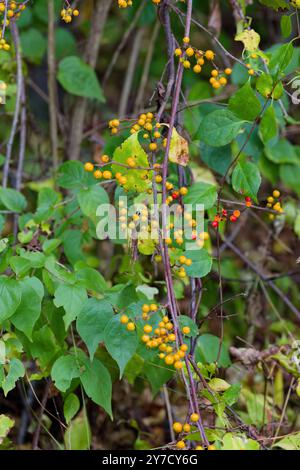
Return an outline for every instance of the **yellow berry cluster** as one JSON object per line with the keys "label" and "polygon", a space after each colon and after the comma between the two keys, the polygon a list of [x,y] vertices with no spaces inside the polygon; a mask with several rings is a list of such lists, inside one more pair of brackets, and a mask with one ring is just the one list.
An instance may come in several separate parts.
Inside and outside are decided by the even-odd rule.
{"label": "yellow berry cluster", "polygon": [[[17,2],[13,1],[8,2],[7,9],[6,11],[6,5],[2,0],[0,3],[0,15],[2,15],[3,19],[1,20],[0,37],[2,37],[3,33],[3,28],[4,28],[10,25],[10,21],[13,19],[19,18],[21,11],[23,11],[26,7],[26,5],[22,4],[17,4]],[[7,51],[10,50],[10,45],[6,42],[4,38],[3,37],[0,41],[0,49]],[[5,15],[5,11],[6,13],[6,18]]]}
{"label": "yellow berry cluster", "polygon": [[[174,422],[173,425],[173,429],[175,433],[180,435],[181,439],[176,443],[176,448],[182,450],[186,448],[186,446],[185,442],[182,438],[184,434],[186,434],[190,433],[192,428],[190,427],[199,421],[199,417],[198,413],[192,413],[188,421],[182,424],[181,422]],[[207,446],[207,450],[216,450],[215,446],[211,444]],[[200,445],[196,445],[195,450],[205,450],[205,448],[204,447]]]}
{"label": "yellow berry cluster", "polygon": [[[137,230],[139,227],[140,233],[140,238],[148,238],[148,232],[152,229],[148,224],[149,220],[149,213],[146,207],[140,211],[133,214],[130,218],[128,225],[127,226],[128,217],[128,213],[124,201],[119,201],[118,206],[119,204],[119,220],[122,231],[127,229],[132,230]],[[155,222],[152,221],[152,228]]]}
{"label": "yellow berry cluster", "polygon": [[[176,57],[179,57],[179,59],[182,63],[185,69],[192,69],[195,74],[200,74],[206,61],[210,63],[214,64],[215,54],[212,50],[208,50],[204,51],[199,50],[190,45],[190,37],[183,37],[183,47],[181,48],[179,47],[175,49],[174,53]],[[211,72],[210,82],[213,88],[218,89],[228,84],[227,76],[231,75],[232,71],[230,68],[226,68],[224,72],[219,70],[215,67]],[[194,60],[194,64],[190,61]]]}
{"label": "yellow berry cluster", "polygon": [[60,13],[61,15],[61,19],[66,23],[71,23],[73,18],[74,17],[78,17],[79,15],[79,11],[80,10],[76,9],[71,8],[68,4],[68,6],[62,9]]}
{"label": "yellow berry cluster", "polygon": [[0,39],[0,50],[2,49],[6,51],[9,51],[10,49],[10,45],[6,42],[4,38],[2,39]]}
{"label": "yellow berry cluster", "polygon": [[[92,173],[93,172],[95,179],[100,180],[110,180],[115,179],[120,186],[124,186],[127,182],[127,178],[120,172],[116,172],[113,176],[110,166],[112,163],[108,155],[102,155],[100,158],[101,163],[96,165],[90,162],[85,163],[84,167],[85,171]],[[135,168],[132,164],[134,160],[134,157],[130,157],[127,159],[128,165],[128,169]]]}
{"label": "yellow berry cluster", "polygon": [[[131,0],[117,0],[119,8],[124,8],[131,7],[133,5],[133,1]],[[152,3],[157,5],[161,3],[161,0],[152,0]]]}
{"label": "yellow berry cluster", "polygon": [[[283,210],[280,199],[281,194],[279,190],[275,189],[272,194],[272,196],[269,196],[267,199],[267,207],[272,209],[280,214],[284,211]],[[269,218],[270,220],[274,220],[275,218],[275,214],[269,214]]]}
{"label": "yellow berry cluster", "polygon": [[[141,340],[148,349],[159,349],[158,357],[165,362],[166,365],[171,366],[178,370],[182,369],[184,364],[183,360],[188,350],[187,344],[181,344],[177,349],[176,342],[176,335],[174,332],[174,325],[166,314],[159,323],[157,328],[154,328],[151,324],[147,323],[151,315],[158,311],[158,307],[157,304],[144,304],[142,307],[141,318],[146,323],[143,327],[143,333]],[[120,317],[120,322],[126,326],[127,330],[134,331],[136,327],[134,322],[130,320],[128,316],[125,314]],[[182,328],[182,333],[187,336],[190,333],[190,329],[187,325]]]}
{"label": "yellow berry cluster", "polygon": [[[148,146],[148,150],[152,152],[157,151],[160,143],[159,139],[162,139],[161,130],[161,124],[154,121],[154,114],[151,112],[140,114],[138,118],[133,121],[129,128],[130,130],[130,134],[134,134],[142,130],[145,131],[143,135],[143,139],[150,139]],[[120,124],[119,119],[114,119],[109,121],[108,125],[111,131],[111,135],[115,135],[119,132]],[[166,139],[163,139],[162,142],[165,147],[166,145]],[[125,124],[127,121],[124,121]]]}
{"label": "yellow berry cluster", "polygon": [[247,70],[248,68],[248,73],[250,76],[254,76],[258,71],[258,59],[259,57],[257,53],[250,53],[248,56],[248,61],[246,64]]}

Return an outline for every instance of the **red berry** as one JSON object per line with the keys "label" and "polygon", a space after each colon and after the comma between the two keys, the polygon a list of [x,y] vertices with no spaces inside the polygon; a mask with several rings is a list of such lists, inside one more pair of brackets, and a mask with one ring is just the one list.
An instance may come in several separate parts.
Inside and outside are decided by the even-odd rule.
{"label": "red berry", "polygon": [[179,192],[177,191],[175,192],[173,192],[172,197],[174,200],[179,198]]}
{"label": "red berry", "polygon": [[245,198],[246,203],[247,202],[251,202],[251,198],[248,196],[246,197]]}
{"label": "red berry", "polygon": [[216,220],[212,222],[212,226],[215,228],[217,228],[219,224],[218,221],[217,222]]}
{"label": "red berry", "polygon": [[237,217],[233,215],[230,217],[230,221],[232,222],[236,222],[237,221]]}
{"label": "red berry", "polygon": [[222,212],[223,216],[227,217],[227,213],[228,215],[227,210],[223,209]]}

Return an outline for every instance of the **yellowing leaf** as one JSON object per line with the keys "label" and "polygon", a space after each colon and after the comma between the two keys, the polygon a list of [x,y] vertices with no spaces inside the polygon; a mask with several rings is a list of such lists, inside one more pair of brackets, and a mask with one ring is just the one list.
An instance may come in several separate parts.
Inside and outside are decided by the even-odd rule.
{"label": "yellowing leaf", "polygon": [[[123,165],[127,165],[127,160],[129,157],[135,159],[136,167],[140,167],[145,168],[149,167],[148,156],[140,144],[138,138],[138,133],[135,133],[125,140],[121,146],[116,149],[113,156],[113,160]],[[146,191],[151,181],[152,175],[152,171],[137,169],[128,169],[122,166],[113,163],[112,168],[113,173],[119,172],[127,178],[127,182],[124,186],[125,190],[138,192],[140,193]]]}
{"label": "yellowing leaf", "polygon": [[252,29],[250,30],[245,30],[235,36],[235,40],[243,42],[245,49],[252,52],[258,50],[260,41],[260,35],[257,33]]}
{"label": "yellowing leaf", "polygon": [[189,160],[189,151],[188,142],[183,137],[179,135],[176,129],[174,128],[172,132],[172,136],[171,140],[169,156],[169,161],[180,165],[185,166],[188,164]]}

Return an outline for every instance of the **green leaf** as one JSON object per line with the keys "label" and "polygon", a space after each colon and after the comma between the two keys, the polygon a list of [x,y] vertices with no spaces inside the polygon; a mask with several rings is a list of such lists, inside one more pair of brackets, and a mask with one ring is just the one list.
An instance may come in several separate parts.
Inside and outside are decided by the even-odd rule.
{"label": "green leaf", "polygon": [[99,272],[94,269],[89,267],[85,267],[75,272],[75,276],[78,285],[85,287],[87,290],[96,292],[101,294],[109,288],[103,276]]}
{"label": "green leaf", "polygon": [[69,56],[60,61],[58,68],[57,77],[58,80],[64,89],[68,92],[77,96],[95,99],[102,103],[105,102],[104,96],[95,72],[92,68],[78,57],[74,56]]}
{"label": "green leaf", "polygon": [[224,392],[223,397],[224,400],[227,405],[231,406],[238,401],[241,389],[241,385],[239,384],[233,384],[229,389]]}
{"label": "green leaf", "polygon": [[261,103],[260,102],[252,88],[249,81],[230,98],[228,108],[237,116],[241,119],[247,121],[254,121],[259,115],[262,109]]}
{"label": "green leaf", "polygon": [[8,373],[4,379],[1,385],[3,389],[5,397],[6,395],[7,397],[8,392],[14,389],[16,384],[17,380],[25,375],[25,369],[22,362],[18,359],[17,358],[13,358],[10,362],[9,364],[9,368]]}
{"label": "green leaf", "polygon": [[70,30],[62,27],[57,27],[55,30],[55,54],[58,61],[69,55],[75,55],[77,47],[76,40],[74,36]]}
{"label": "green leaf", "polygon": [[282,14],[280,23],[282,35],[285,38],[291,37],[290,36],[292,32],[292,25],[291,16],[289,15],[283,15]]}
{"label": "green leaf", "polygon": [[66,355],[58,358],[53,365],[51,372],[51,376],[54,382],[56,387],[62,392],[66,392],[69,388],[73,379],[79,377],[80,373],[79,369],[78,362],[75,356],[71,355]]}
{"label": "green leaf", "polygon": [[112,318],[114,314],[112,307],[107,301],[90,298],[84,304],[77,319],[77,329],[79,334],[87,346],[91,359],[93,359],[94,354],[99,344],[104,338],[104,332],[105,328]]}
{"label": "green leaf", "polygon": [[274,10],[278,11],[280,8],[285,9],[288,7],[286,1],[287,0],[259,0],[261,4],[262,4],[269,7],[274,9]]}
{"label": "green leaf", "polygon": [[259,132],[262,142],[265,144],[277,136],[278,127],[277,124],[276,116],[273,104],[268,107],[268,108],[263,115],[261,121],[259,125]]}
{"label": "green leaf", "polygon": [[217,173],[223,175],[225,175],[232,161],[232,153],[231,146],[229,145],[222,147],[213,147],[202,142],[200,144],[200,157],[203,162],[211,169]]}
{"label": "green leaf", "polygon": [[14,189],[8,188],[0,188],[0,203],[4,205],[8,210],[19,213],[23,211],[26,207],[27,203],[25,197],[19,192]]}
{"label": "green leaf", "polygon": [[7,319],[13,315],[17,309],[21,301],[21,293],[19,289],[19,285],[17,281],[8,278],[0,275],[0,325]]}
{"label": "green leaf", "polygon": [[205,116],[200,125],[199,134],[199,139],[211,146],[215,147],[219,147],[224,146],[230,143],[238,134],[243,126],[244,121],[242,121],[231,112],[225,109],[221,109],[212,112]]}
{"label": "green leaf", "polygon": [[144,372],[149,381],[154,395],[158,393],[163,385],[169,381],[174,375],[175,371],[171,366],[164,366],[159,359],[155,358],[154,360],[145,363],[144,368]]}
{"label": "green leaf", "polygon": [[75,320],[80,312],[87,297],[86,289],[82,287],[75,285],[70,285],[60,284],[56,290],[55,293],[54,303],[56,307],[63,307],[66,313],[64,317],[65,327],[68,328],[71,322]]}
{"label": "green leaf", "polygon": [[64,435],[64,439],[65,445],[67,450],[77,451],[78,450],[86,450],[90,448],[91,440],[91,429],[87,417],[83,412],[82,416],[79,416],[71,422],[66,431]]}
{"label": "green leaf", "polygon": [[261,176],[258,167],[253,163],[248,161],[244,161],[240,160],[235,167],[232,174],[232,185],[234,190],[239,193],[249,196],[254,200],[257,201],[257,195],[261,182]]}
{"label": "green leaf", "polygon": [[239,450],[256,450],[256,451],[260,449],[260,446],[258,442],[248,438],[247,437],[243,435],[239,435],[231,433],[226,433],[223,438],[223,441],[222,450],[228,450],[232,451]]}
{"label": "green leaf", "polygon": [[104,342],[107,349],[110,354],[117,363],[119,367],[120,371],[120,377],[122,377],[126,365],[133,356],[136,350],[138,344],[138,340],[136,331],[128,331],[125,325],[121,324],[119,315],[115,315],[110,321],[107,325],[104,332]]}
{"label": "green leaf", "polygon": [[60,239],[48,239],[50,240],[45,240],[45,242],[43,244],[43,250],[46,255],[48,255],[50,254],[57,249],[59,245],[60,246],[62,242]]}
{"label": "green leaf", "polygon": [[29,343],[29,348],[33,358],[37,359],[42,369],[46,368],[53,360],[57,354],[61,349],[57,342],[56,338],[52,329],[48,325],[44,325],[43,327],[38,330],[34,331],[32,335],[32,343]]}
{"label": "green leaf", "polygon": [[[197,341],[195,353],[195,357],[197,362],[208,363],[212,363],[217,361],[220,344],[220,339],[214,335],[208,334],[204,334],[199,337]],[[227,367],[231,365],[231,362],[228,351],[228,347],[223,342],[219,359],[218,363],[219,367]]]}
{"label": "green leaf", "polygon": [[300,187],[299,183],[300,179],[300,164],[296,165],[288,164],[283,164],[285,165],[280,165],[280,177],[282,181],[285,185],[286,187],[291,189],[297,193],[300,197]]}
{"label": "green leaf", "polygon": [[88,188],[81,189],[77,195],[78,202],[81,209],[84,215],[92,219],[96,223],[98,219],[96,215],[97,209],[100,205],[105,204],[109,204],[109,198],[107,193],[103,187],[94,185]]}
{"label": "green leaf", "polygon": [[2,444],[3,440],[8,434],[10,430],[11,430],[15,423],[15,421],[3,414],[1,414],[0,417],[0,445]]}
{"label": "green leaf", "polygon": [[9,263],[12,269],[16,274],[19,278],[25,275],[31,268],[31,264],[30,260],[25,259],[19,256],[13,256],[9,259]]}
{"label": "green leaf", "polygon": [[269,68],[272,75],[276,77],[281,73],[283,73],[290,63],[293,57],[294,49],[292,43],[288,43],[276,48],[277,49],[273,53],[269,64]]}
{"label": "green leaf", "polygon": [[182,328],[187,326],[188,327],[190,328],[190,332],[189,334],[185,334],[186,337],[193,337],[197,336],[199,331],[198,328],[197,324],[189,317],[185,315],[181,315],[178,317],[178,321],[180,328],[181,331],[182,329]]}
{"label": "green leaf", "polygon": [[208,384],[210,389],[214,391],[215,392],[223,392],[227,391],[230,387],[230,384],[224,380],[219,378],[214,378],[210,380]]}
{"label": "green leaf", "polygon": [[192,186],[189,190],[188,194],[184,198],[184,204],[192,204],[194,205],[199,204],[203,204],[205,211],[213,207],[216,201],[217,197],[217,190],[216,186],[208,183],[203,182],[199,182],[192,185]]}
{"label": "green leaf", "polygon": [[264,97],[267,98],[272,98],[276,100],[280,99],[284,91],[283,86],[281,82],[275,85],[274,84],[272,76],[266,73],[262,73],[264,74],[261,74],[256,83],[256,88],[259,93]]}
{"label": "green leaf", "polygon": [[77,161],[69,161],[64,163],[59,167],[57,181],[58,185],[64,188],[76,190],[81,189],[86,186],[90,186],[95,184],[95,181],[92,175],[84,170],[83,164]]}
{"label": "green leaf", "polygon": [[74,393],[70,393],[66,398],[64,402],[64,407],[63,407],[65,419],[68,425],[71,420],[72,420],[79,410],[80,408],[80,402],[78,398]]}
{"label": "green leaf", "polygon": [[97,404],[103,408],[109,415],[112,418],[111,400],[112,396],[112,386],[111,377],[108,371],[98,359],[94,359],[91,363],[87,358],[84,362],[85,369],[80,378],[84,389],[86,394]]}
{"label": "green leaf", "polygon": [[35,277],[32,277],[19,281],[19,288],[21,292],[21,301],[17,309],[11,318],[11,321],[15,327],[21,331],[31,340],[33,328],[41,313],[41,304],[44,294],[44,289],[43,285],[39,279]]}
{"label": "green leaf", "polygon": [[265,147],[265,153],[268,159],[277,164],[284,164],[282,163],[291,164],[298,164],[298,158],[294,147],[288,140],[284,139],[280,139],[276,144],[270,145],[270,144]]}
{"label": "green leaf", "polygon": [[273,447],[278,447],[285,450],[292,451],[296,450],[300,450],[300,432],[297,433],[289,435],[278,441],[274,443]]}
{"label": "green leaf", "polygon": [[[138,135],[138,131],[124,141],[115,151],[113,157],[114,161],[127,165],[127,159],[130,157],[134,158],[137,166],[139,167],[148,168],[149,166],[148,158],[146,153],[139,142]],[[152,171],[144,170],[127,169],[121,166],[114,164],[112,167],[113,174],[119,172],[127,178],[127,182],[124,186],[125,190],[139,192],[145,192],[148,187],[152,177]]]}
{"label": "green leaf", "polygon": [[20,37],[22,49],[22,56],[35,64],[39,64],[43,58],[46,52],[47,47],[47,43],[46,38],[40,31],[34,28],[31,28],[21,33]]}
{"label": "green leaf", "polygon": [[187,258],[192,260],[192,264],[185,267],[187,275],[194,278],[200,278],[204,277],[211,271],[212,265],[212,258],[208,253],[206,249],[198,249],[186,251],[183,255]]}

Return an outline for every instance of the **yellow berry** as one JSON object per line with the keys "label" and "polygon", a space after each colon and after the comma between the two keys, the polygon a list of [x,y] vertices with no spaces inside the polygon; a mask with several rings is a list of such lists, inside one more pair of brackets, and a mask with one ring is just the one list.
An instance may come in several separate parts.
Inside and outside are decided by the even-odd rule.
{"label": "yellow berry", "polygon": [[102,177],[102,172],[100,170],[96,170],[94,173],[94,177],[97,179],[101,179]]}
{"label": "yellow berry", "polygon": [[179,191],[182,196],[184,196],[188,194],[188,189],[185,187],[181,187]]}
{"label": "yellow berry", "polygon": [[190,417],[190,420],[193,422],[198,422],[199,418],[199,415],[196,413],[192,413]]}
{"label": "yellow berry", "polygon": [[182,332],[187,335],[188,334],[190,333],[190,327],[186,326],[185,325],[182,329]]}
{"label": "yellow berry", "polygon": [[142,310],[144,313],[148,313],[150,310],[150,309],[149,305],[145,304],[142,306]]}
{"label": "yellow berry", "polygon": [[152,151],[156,151],[157,149],[157,144],[155,142],[151,142],[149,145],[149,150]]}
{"label": "yellow berry", "polygon": [[180,449],[185,449],[185,442],[183,441],[178,441],[176,445],[177,448]]}
{"label": "yellow berry", "polygon": [[232,73],[232,69],[230,68],[226,68],[224,72],[225,72],[226,75],[231,75]]}
{"label": "yellow berry", "polygon": [[175,362],[174,365],[175,369],[179,370],[183,368],[183,362],[179,360]]}
{"label": "yellow berry", "polygon": [[150,310],[153,311],[157,311],[158,310],[158,306],[155,304],[151,304],[150,306]]}
{"label": "yellow berry", "polygon": [[209,445],[207,448],[208,451],[215,451],[216,449],[215,445]]}
{"label": "yellow berry", "polygon": [[89,172],[93,172],[94,170],[94,165],[91,163],[89,162],[85,164],[84,167],[85,171]]}
{"label": "yellow berry", "polygon": [[183,43],[186,44],[188,44],[190,42],[190,38],[186,36],[183,38]]}
{"label": "yellow berry", "polygon": [[186,49],[186,53],[188,57],[192,57],[194,54],[194,49],[191,47],[190,47]]}
{"label": "yellow berry", "polygon": [[112,172],[110,171],[104,171],[103,174],[103,178],[108,180],[112,178]]}
{"label": "yellow berry", "polygon": [[202,69],[200,65],[198,64],[197,64],[193,67],[193,71],[197,74],[201,73]]}
{"label": "yellow berry", "polygon": [[275,198],[279,198],[280,196],[281,195],[279,190],[274,190],[273,193],[273,197]]}
{"label": "yellow berry", "polygon": [[127,324],[129,320],[129,319],[127,315],[122,315],[120,318],[120,322],[123,324]]}
{"label": "yellow berry", "polygon": [[183,428],[182,424],[179,422],[175,422],[173,425],[173,430],[177,433],[181,433]]}
{"label": "yellow berry", "polygon": [[127,330],[130,331],[134,331],[135,329],[135,324],[133,322],[129,322],[127,325]]}
{"label": "yellow berry", "polygon": [[186,423],[183,425],[183,431],[187,433],[190,432],[191,428],[190,424]]}
{"label": "yellow berry", "polygon": [[174,363],[174,359],[172,355],[171,356],[170,354],[166,356],[165,359],[165,363],[168,365],[172,365]]}
{"label": "yellow berry", "polygon": [[109,161],[110,160],[108,155],[105,155],[101,156],[101,161],[104,163],[108,163]]}
{"label": "yellow berry", "polygon": [[145,325],[143,329],[145,333],[151,333],[152,329],[152,326],[150,325]]}
{"label": "yellow berry", "polygon": [[210,61],[212,61],[214,59],[215,55],[213,51],[209,50],[208,49],[205,53],[205,58]]}

